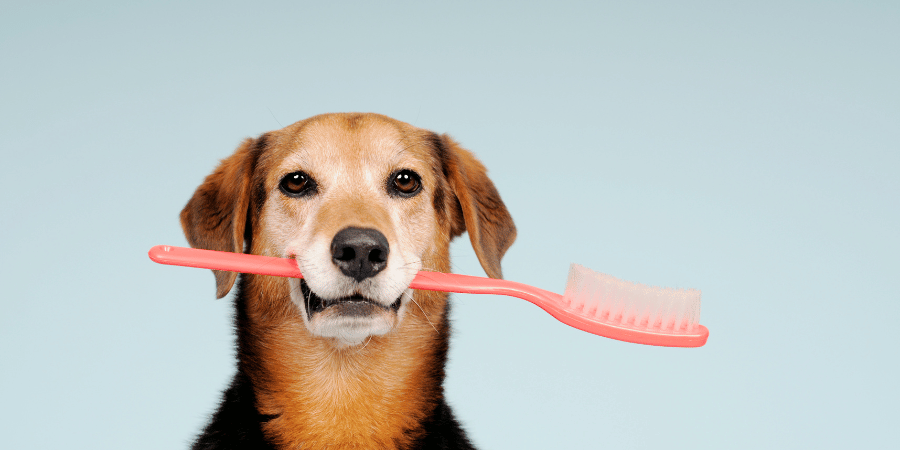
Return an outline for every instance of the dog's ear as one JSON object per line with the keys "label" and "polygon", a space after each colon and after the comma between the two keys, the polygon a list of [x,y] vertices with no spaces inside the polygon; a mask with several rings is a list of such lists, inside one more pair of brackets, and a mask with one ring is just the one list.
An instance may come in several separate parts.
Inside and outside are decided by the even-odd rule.
{"label": "dog's ear", "polygon": [[487,275],[492,278],[502,278],[501,259],[516,237],[516,230],[513,220],[492,181],[488,178],[486,168],[472,153],[466,150],[445,134],[435,139],[440,151],[445,176],[458,204],[456,209],[450,215],[452,236],[458,236],[467,231],[476,254]]}
{"label": "dog's ear", "polygon": [[[182,227],[189,244],[195,248],[242,253],[244,248],[244,236],[248,221],[251,181],[259,150],[264,143],[264,137],[258,140],[246,139],[231,156],[223,160],[213,173],[209,175],[197,189],[180,214]],[[212,270],[215,276],[217,298],[222,298],[230,291],[238,274],[234,272]]]}

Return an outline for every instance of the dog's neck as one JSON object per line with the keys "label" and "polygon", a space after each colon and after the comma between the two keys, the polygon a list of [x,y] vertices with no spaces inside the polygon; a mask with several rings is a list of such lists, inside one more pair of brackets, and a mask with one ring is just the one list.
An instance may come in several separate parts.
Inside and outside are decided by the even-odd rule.
{"label": "dog's neck", "polygon": [[386,335],[373,337],[359,346],[339,348],[329,339],[311,335],[285,289],[287,283],[267,277],[248,276],[242,280],[238,296],[239,368],[252,381],[258,413],[274,417],[262,425],[264,435],[282,448],[316,449],[321,448],[405,448],[420,435],[422,421],[428,418],[443,395],[442,387],[448,342],[447,294],[415,290],[415,302],[407,303],[399,328]]}

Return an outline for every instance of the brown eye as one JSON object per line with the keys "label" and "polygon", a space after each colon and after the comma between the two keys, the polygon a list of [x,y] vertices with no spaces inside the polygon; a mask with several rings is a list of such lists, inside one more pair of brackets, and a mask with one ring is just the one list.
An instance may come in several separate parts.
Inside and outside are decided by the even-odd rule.
{"label": "brown eye", "polygon": [[301,171],[299,171],[290,173],[283,177],[279,185],[279,187],[283,193],[291,197],[300,197],[312,194],[316,192],[316,183],[309,175]]}
{"label": "brown eye", "polygon": [[422,186],[421,179],[417,173],[407,169],[403,169],[395,173],[392,177],[389,187],[392,192],[403,197],[411,197],[415,195],[420,191]]}

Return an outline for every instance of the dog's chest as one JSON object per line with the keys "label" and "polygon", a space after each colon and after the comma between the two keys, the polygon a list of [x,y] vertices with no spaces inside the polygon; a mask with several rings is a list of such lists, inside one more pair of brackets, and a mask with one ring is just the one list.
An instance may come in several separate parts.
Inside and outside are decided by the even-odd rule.
{"label": "dog's chest", "polygon": [[430,358],[413,348],[404,348],[392,342],[396,339],[373,339],[365,349],[340,351],[326,348],[298,348],[288,354],[266,358],[268,369],[265,380],[256,390],[259,411],[264,414],[277,416],[263,426],[263,431],[269,438],[287,448],[360,448],[381,449],[404,448],[415,436],[418,425],[436,404],[434,381],[426,378],[431,371],[423,368]]}

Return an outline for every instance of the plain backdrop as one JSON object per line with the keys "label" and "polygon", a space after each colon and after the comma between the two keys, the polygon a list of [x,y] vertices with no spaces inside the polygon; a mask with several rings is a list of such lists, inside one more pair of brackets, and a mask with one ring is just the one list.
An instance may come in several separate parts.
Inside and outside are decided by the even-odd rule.
{"label": "plain backdrop", "polygon": [[[703,290],[702,320],[712,335],[700,349],[657,348],[612,341],[567,327],[527,302],[505,297],[455,295],[447,397],[476,444],[483,449],[613,448],[630,449],[886,448],[895,444],[900,411],[898,344],[900,238],[900,5],[896,2],[566,2],[107,2],[5,2],[0,15],[0,225],[0,448],[185,449],[217,405],[234,369],[231,297],[216,301],[209,271],[155,265],[145,254],[155,244],[185,245],[177,215],[201,180],[244,139],[323,112],[372,111],[451,135],[483,160],[518,225],[519,237],[502,262],[505,277],[562,292],[570,262],[641,283]],[[464,236],[452,245],[454,271],[484,274]]]}

